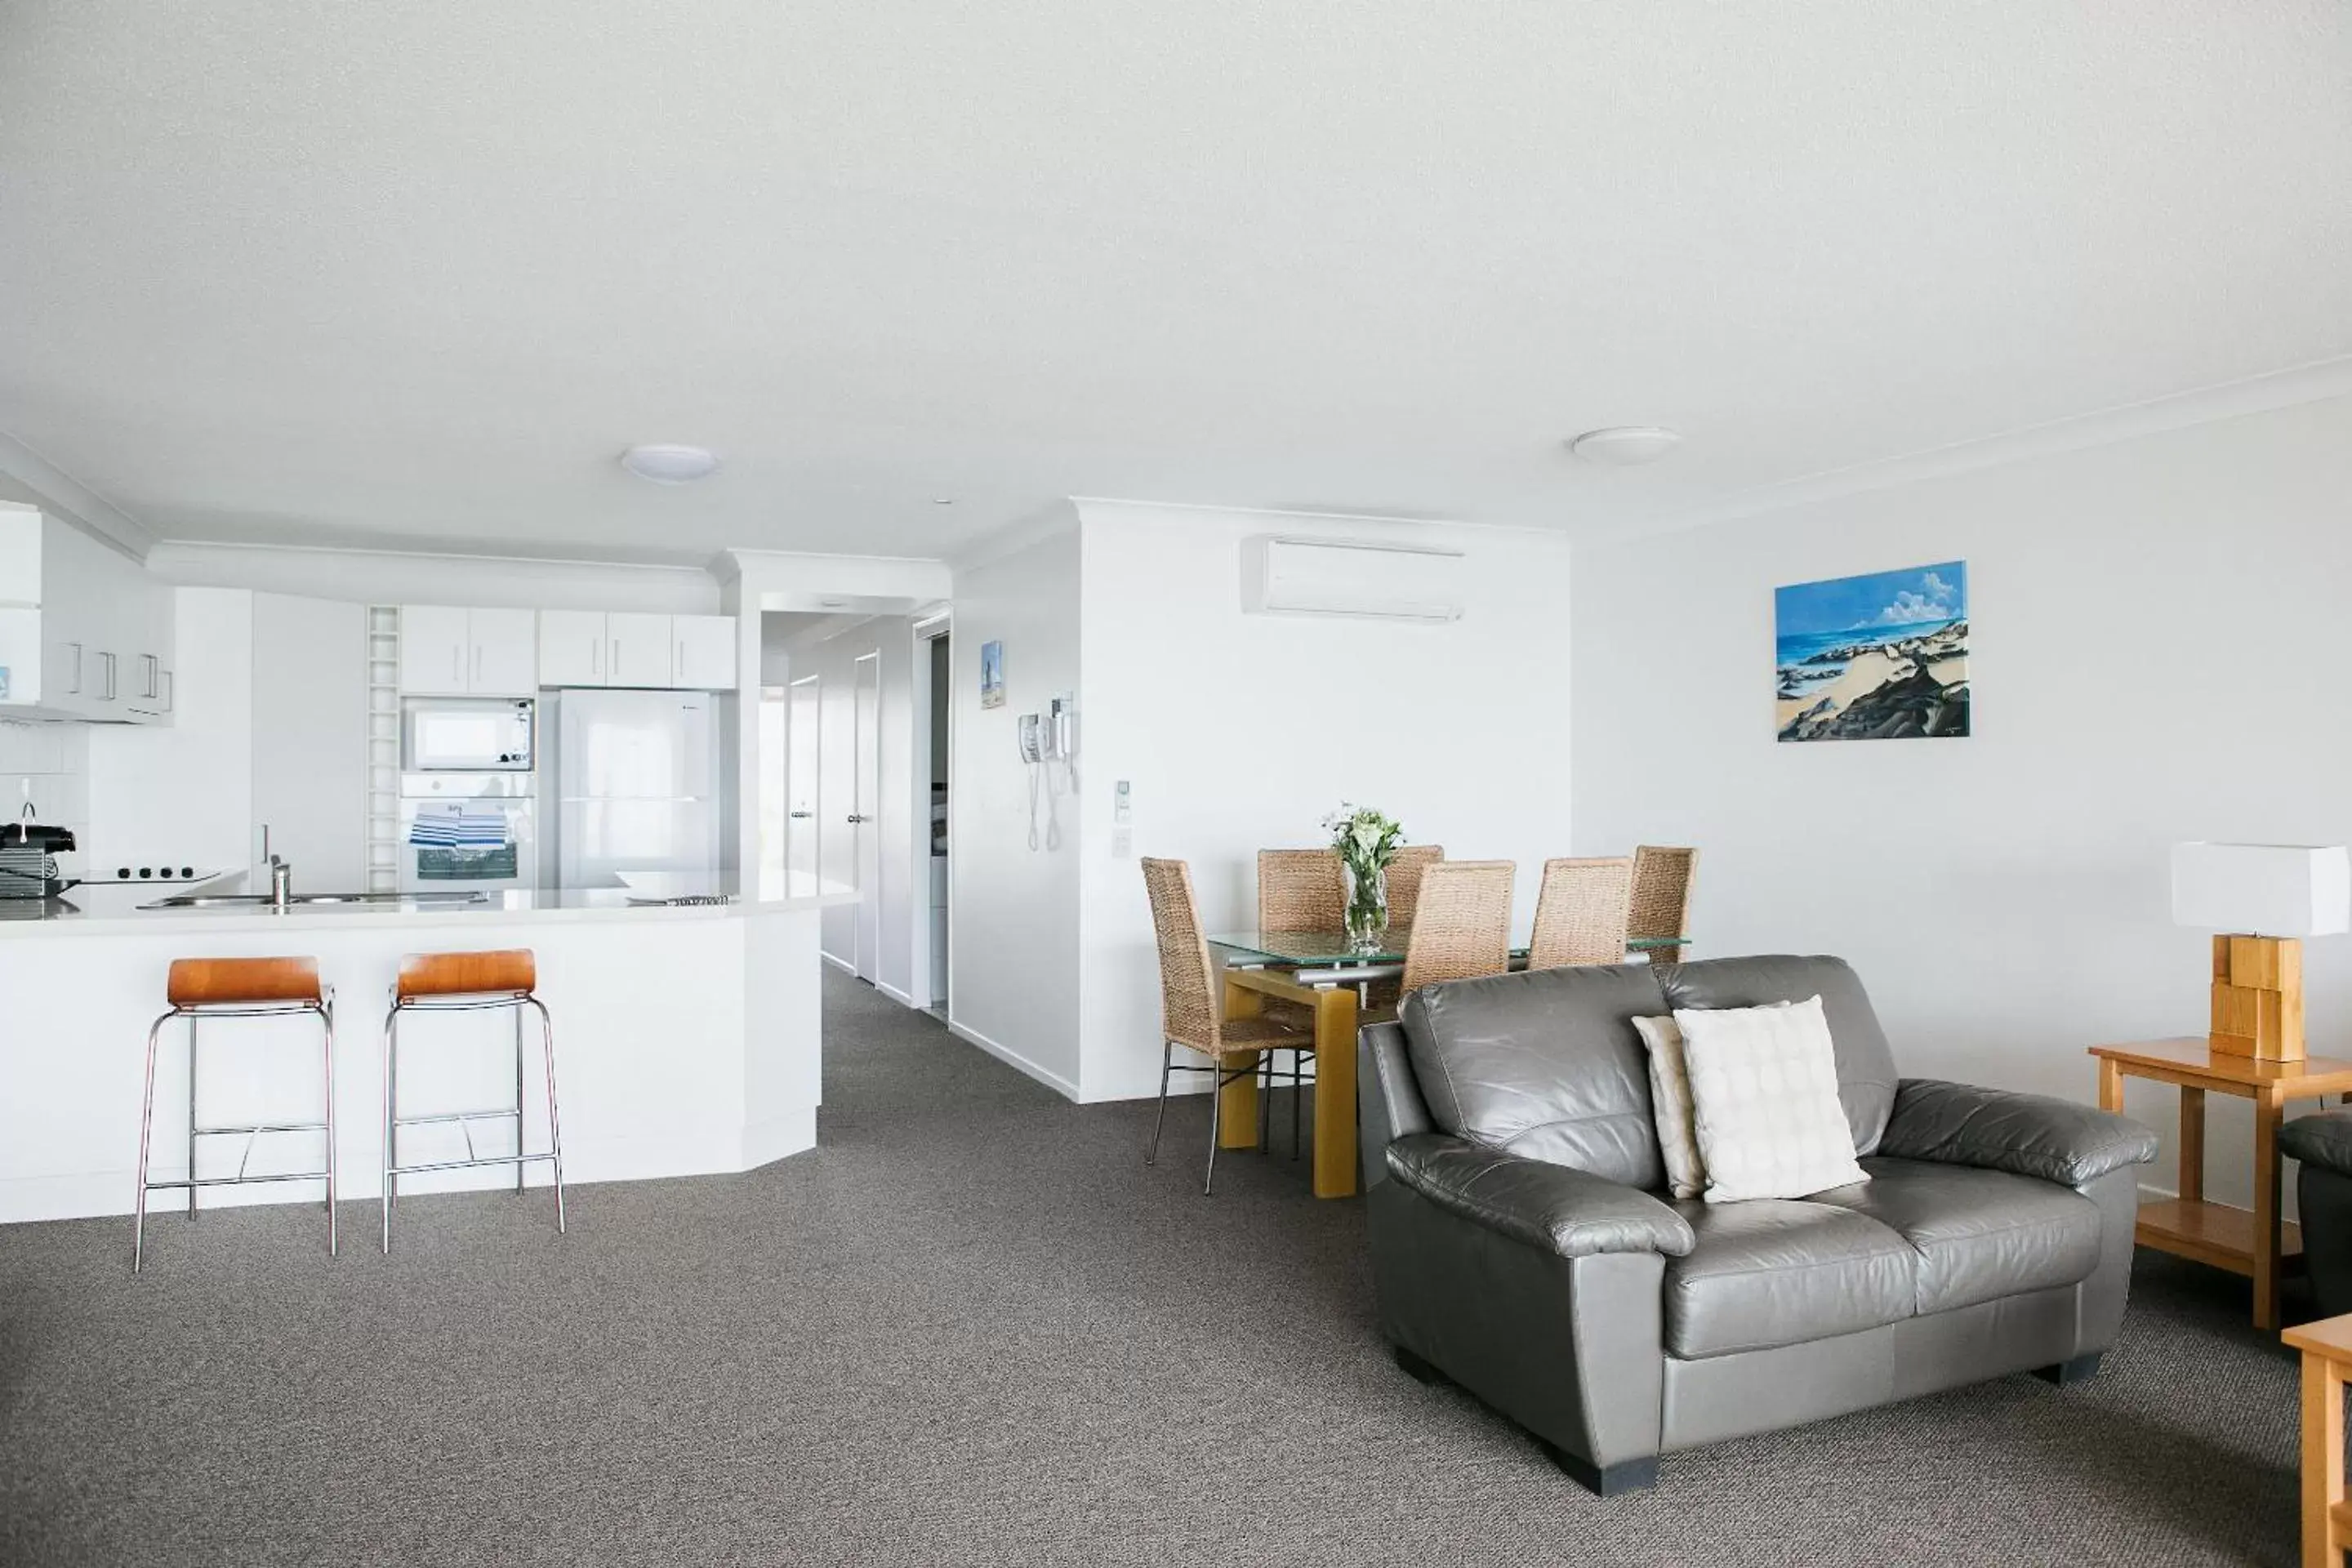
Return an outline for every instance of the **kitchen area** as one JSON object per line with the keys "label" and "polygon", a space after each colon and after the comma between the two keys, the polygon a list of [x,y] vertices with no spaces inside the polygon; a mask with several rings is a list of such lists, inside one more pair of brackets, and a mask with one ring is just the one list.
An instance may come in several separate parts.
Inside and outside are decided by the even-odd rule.
{"label": "kitchen area", "polygon": [[[742,1170],[813,1146],[819,1082],[819,911],[856,896],[802,875],[742,886],[734,747],[740,645],[734,616],[702,613],[397,603],[166,582],[37,508],[0,506],[0,1222],[132,1211],[147,1045],[175,960],[299,956],[313,960],[331,1006],[335,1165],[343,1199],[374,1196],[383,1163],[380,1039],[394,981],[407,955],[531,950],[562,1081],[562,1175],[571,1183]],[[227,1176],[320,1169],[318,1131],[212,1140],[200,1130],[223,1117],[266,1129],[322,1121],[316,1029],[306,1019],[266,1016],[204,1024],[200,1079],[190,1096],[194,1024],[161,1030],[153,1074],[158,1167],[186,1167],[211,1203],[318,1200],[318,1182],[228,1186]],[[458,1011],[402,1025],[401,1109],[516,1105],[501,1121],[459,1116],[400,1132],[400,1153],[402,1194],[516,1182],[515,1146],[545,1147],[549,1118],[518,1091],[520,1038],[507,1017]]]}

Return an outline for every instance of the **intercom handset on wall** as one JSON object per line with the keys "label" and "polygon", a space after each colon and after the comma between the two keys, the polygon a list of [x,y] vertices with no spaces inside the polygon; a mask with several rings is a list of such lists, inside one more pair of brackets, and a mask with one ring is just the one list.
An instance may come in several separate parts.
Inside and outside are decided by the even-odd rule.
{"label": "intercom handset on wall", "polygon": [[1060,835],[1055,804],[1066,782],[1070,794],[1076,794],[1074,700],[1066,694],[1054,697],[1049,715],[1024,714],[1018,719],[1018,742],[1023,760],[1029,765],[1030,804],[1029,847],[1034,850],[1041,847],[1036,817],[1041,787],[1047,811],[1043,847],[1049,850],[1060,847]]}

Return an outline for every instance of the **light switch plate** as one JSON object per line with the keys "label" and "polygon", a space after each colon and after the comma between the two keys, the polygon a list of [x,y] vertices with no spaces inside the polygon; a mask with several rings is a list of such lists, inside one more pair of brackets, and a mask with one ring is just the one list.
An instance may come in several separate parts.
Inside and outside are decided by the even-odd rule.
{"label": "light switch plate", "polygon": [[1123,779],[1116,782],[1115,792],[1115,821],[1123,824],[1130,822],[1130,782]]}

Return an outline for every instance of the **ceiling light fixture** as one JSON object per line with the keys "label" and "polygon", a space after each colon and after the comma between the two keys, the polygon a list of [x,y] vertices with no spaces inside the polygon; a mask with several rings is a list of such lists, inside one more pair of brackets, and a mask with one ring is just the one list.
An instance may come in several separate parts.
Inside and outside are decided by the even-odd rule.
{"label": "ceiling light fixture", "polygon": [[620,463],[628,472],[652,482],[667,485],[684,484],[707,477],[719,467],[718,458],[708,449],[691,446],[669,444],[634,445],[620,455]]}
{"label": "ceiling light fixture", "polygon": [[821,607],[830,609],[837,609],[845,607],[847,603],[845,599],[833,598],[820,600]]}
{"label": "ceiling light fixture", "polygon": [[1628,467],[1649,463],[1668,455],[1682,443],[1679,432],[1660,426],[1635,426],[1596,429],[1574,437],[1566,443],[1570,452],[1580,459],[1603,466]]}
{"label": "ceiling light fixture", "polygon": [[954,498],[947,497],[934,497],[931,503],[938,506],[948,506],[955,504]]}

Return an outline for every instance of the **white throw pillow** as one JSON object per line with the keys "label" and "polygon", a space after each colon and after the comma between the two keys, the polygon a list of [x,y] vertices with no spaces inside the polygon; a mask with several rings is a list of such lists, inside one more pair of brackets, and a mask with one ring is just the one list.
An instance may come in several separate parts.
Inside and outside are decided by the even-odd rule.
{"label": "white throw pillow", "polygon": [[1838,1096],[1834,1052],[1819,995],[1800,1004],[1739,1009],[1675,1010],[1692,1098],[1695,1137],[1706,1176],[1706,1201],[1715,1203],[1762,1198],[1795,1198],[1870,1179],[1855,1160],[1852,1133]]}
{"label": "white throw pillow", "polygon": [[1706,1188],[1706,1173],[1696,1138],[1693,1102],[1681,1034],[1673,1016],[1640,1017],[1632,1020],[1646,1048],[1655,1129],[1669,1187],[1676,1199],[1698,1198]]}

